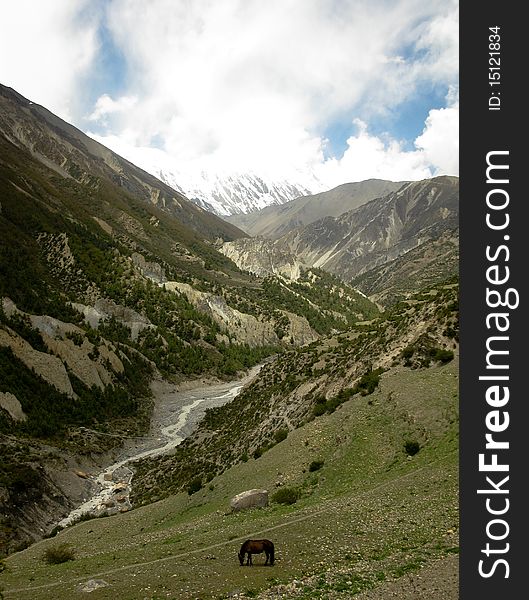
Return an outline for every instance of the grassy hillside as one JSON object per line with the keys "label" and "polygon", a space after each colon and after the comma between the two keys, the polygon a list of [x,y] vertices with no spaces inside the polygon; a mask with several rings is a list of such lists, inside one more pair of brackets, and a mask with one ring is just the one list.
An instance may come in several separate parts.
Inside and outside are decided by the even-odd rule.
{"label": "grassy hillside", "polygon": [[[5,570],[0,579],[5,598],[30,599],[85,597],[79,590],[89,579],[102,579],[108,585],[93,592],[95,598],[161,599],[224,598],[273,598],[348,598],[427,568],[434,570],[458,552],[458,492],[457,359],[446,364],[414,369],[398,365],[384,373],[374,393],[346,400],[336,411],[313,420],[295,430],[258,459],[250,458],[211,480],[207,486],[192,495],[182,493],[122,515],[82,523],[5,560]],[[291,506],[272,502],[268,508],[229,514],[229,499],[241,491],[258,487],[270,490],[297,489],[299,499]],[[268,537],[276,543],[276,565],[272,568],[258,566],[265,560],[256,556],[254,568],[239,567],[236,554],[242,541],[248,537]],[[50,566],[42,559],[45,551],[65,543],[74,552],[75,560]],[[311,471],[313,462],[322,466]]]}

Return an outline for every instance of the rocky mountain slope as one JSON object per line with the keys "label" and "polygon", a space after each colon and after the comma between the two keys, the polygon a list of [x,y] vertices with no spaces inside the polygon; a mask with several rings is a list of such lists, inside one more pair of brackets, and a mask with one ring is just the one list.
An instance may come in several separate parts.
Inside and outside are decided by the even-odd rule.
{"label": "rocky mountain slope", "polygon": [[224,218],[229,222],[234,224],[253,237],[260,236],[267,238],[276,239],[292,230],[329,216],[335,217],[360,206],[373,199],[384,196],[401,188],[404,182],[393,182],[373,179],[360,182],[343,184],[331,190],[312,195],[298,197],[278,206],[271,206],[244,214],[238,214]]}
{"label": "rocky mountain slope", "polygon": [[352,285],[363,292],[371,299],[381,306],[389,306],[409,296],[409,294],[427,288],[435,283],[458,273],[459,257],[459,238],[458,231],[449,229],[439,237],[425,242],[415,248],[393,260],[376,267],[353,279]]}
{"label": "rocky mountain slope", "polygon": [[[417,256],[422,255],[421,266],[417,269],[422,273],[431,273],[429,263],[439,260],[437,251],[432,251],[432,244],[437,244],[437,250],[444,247],[438,240],[451,238],[450,249],[457,247],[459,204],[458,178],[444,176],[403,185],[398,191],[366,203],[337,217],[327,217],[293,230],[276,240],[266,240],[262,238],[246,238],[224,243],[220,250],[242,268],[258,273],[291,272],[294,278],[300,268],[309,266],[320,268],[337,275],[345,281],[351,281],[376,268],[380,269],[400,258],[399,269],[401,274],[414,267],[403,267],[409,261],[415,261]],[[457,252],[447,252],[443,250],[445,259],[444,275],[457,273]],[[363,291],[374,294],[376,289],[366,285]],[[407,280],[395,274],[395,279],[406,285]],[[394,265],[387,268],[387,273],[392,272]],[[430,250],[422,246],[428,242]]]}
{"label": "rocky mountain slope", "polygon": [[239,230],[198,207],[172,188],[116,154],[42,107],[28,100],[13,90],[0,84],[0,132],[5,140],[23,151],[30,153],[31,157],[50,169],[66,181],[77,182],[93,194],[104,195],[108,185],[117,187],[125,197],[128,193],[148,205],[154,205],[177,218],[179,222],[201,235],[210,238],[234,239],[242,234]]}

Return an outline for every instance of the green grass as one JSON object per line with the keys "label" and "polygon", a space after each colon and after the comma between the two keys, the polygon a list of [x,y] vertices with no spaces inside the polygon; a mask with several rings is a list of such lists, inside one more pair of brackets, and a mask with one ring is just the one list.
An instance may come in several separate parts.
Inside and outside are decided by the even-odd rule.
{"label": "green grass", "polygon": [[[296,580],[300,582],[295,595],[282,597],[313,598],[330,591],[350,596],[454,553],[458,545],[458,488],[457,361],[423,370],[394,369],[382,375],[378,388],[368,397],[356,397],[342,404],[339,409],[289,433],[289,437],[258,458],[241,463],[212,480],[213,488],[205,487],[191,495],[183,493],[118,516],[81,523],[8,558],[0,580],[6,599],[29,600],[75,598],[78,584],[91,578],[102,578],[111,585],[93,593],[95,598],[174,598],[179,600],[225,598],[236,589],[257,594],[262,590]],[[299,500],[291,506],[272,503],[267,508],[231,514],[228,509],[230,497],[246,489],[264,487],[273,493],[280,471],[285,486],[301,489]],[[254,556],[254,568],[239,567],[236,554],[243,540],[249,537],[269,537],[276,545],[276,566],[263,568],[264,556]],[[48,566],[38,559],[46,548],[65,542],[76,550],[76,560],[59,565]],[[420,434],[425,438],[419,453],[409,458],[404,449],[404,440]],[[312,474],[306,470],[315,455],[325,463],[325,468]]]}

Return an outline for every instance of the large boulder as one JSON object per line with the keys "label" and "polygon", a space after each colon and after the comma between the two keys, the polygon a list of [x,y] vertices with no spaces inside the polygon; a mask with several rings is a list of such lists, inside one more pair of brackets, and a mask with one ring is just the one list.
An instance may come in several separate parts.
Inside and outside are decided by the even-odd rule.
{"label": "large boulder", "polygon": [[268,491],[263,489],[254,489],[245,491],[233,497],[230,502],[230,506],[233,512],[256,507],[262,508],[263,507],[268,506]]}

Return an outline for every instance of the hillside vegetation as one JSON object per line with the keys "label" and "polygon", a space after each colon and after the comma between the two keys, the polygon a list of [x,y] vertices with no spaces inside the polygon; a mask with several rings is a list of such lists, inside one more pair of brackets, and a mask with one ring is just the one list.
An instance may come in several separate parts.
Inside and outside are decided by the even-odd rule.
{"label": "hillside vegetation", "polygon": [[255,381],[230,403],[222,407],[209,410],[196,432],[177,447],[174,454],[138,463],[134,489],[136,501],[144,503],[186,489],[194,479],[205,485],[215,476],[241,461],[260,457],[278,442],[278,432],[289,433],[315,418],[334,411],[348,399],[369,394],[376,388],[383,372],[399,363],[410,370],[451,361],[458,346],[458,287],[456,281],[451,281],[416,295],[411,299],[394,306],[380,317],[353,327],[348,331],[281,354],[274,362],[264,367]]}

